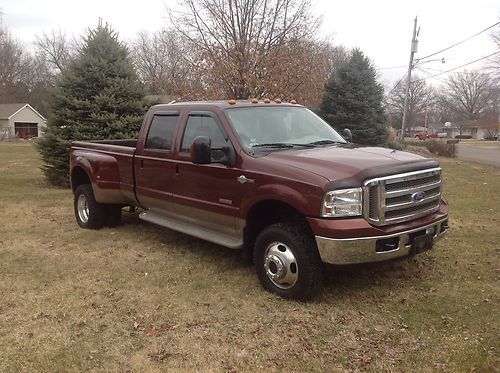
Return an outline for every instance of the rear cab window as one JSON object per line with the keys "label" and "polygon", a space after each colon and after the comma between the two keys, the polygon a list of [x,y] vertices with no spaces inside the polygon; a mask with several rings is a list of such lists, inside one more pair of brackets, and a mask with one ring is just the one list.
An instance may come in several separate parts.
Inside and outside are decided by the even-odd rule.
{"label": "rear cab window", "polygon": [[179,117],[178,113],[167,114],[160,113],[154,115],[149,128],[144,147],[145,150],[164,151],[171,151],[173,146],[173,140],[177,124]]}

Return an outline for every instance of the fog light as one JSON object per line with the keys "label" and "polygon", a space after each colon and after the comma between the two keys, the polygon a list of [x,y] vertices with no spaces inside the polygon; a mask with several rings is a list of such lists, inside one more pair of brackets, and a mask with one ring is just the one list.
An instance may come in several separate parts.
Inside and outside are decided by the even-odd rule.
{"label": "fog light", "polygon": [[401,236],[401,242],[403,242],[405,246],[411,245],[410,244],[410,236],[408,234],[404,234],[402,235]]}
{"label": "fog light", "polygon": [[440,233],[442,233],[446,231],[449,227],[448,222],[448,220],[445,221],[441,223]]}
{"label": "fog light", "polygon": [[378,240],[376,243],[376,252],[385,252],[394,250],[398,249],[399,243],[399,237],[393,237],[391,238]]}

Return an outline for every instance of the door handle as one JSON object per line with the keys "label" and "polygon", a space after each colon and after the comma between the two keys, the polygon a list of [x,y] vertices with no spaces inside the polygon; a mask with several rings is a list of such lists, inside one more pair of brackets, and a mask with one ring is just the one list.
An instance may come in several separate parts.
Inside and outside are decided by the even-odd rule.
{"label": "door handle", "polygon": [[179,174],[179,164],[176,164],[175,167],[175,173],[177,177]]}
{"label": "door handle", "polygon": [[253,183],[256,181],[253,179],[246,178],[246,176],[244,175],[240,175],[236,180],[240,183],[242,184],[247,183]]}
{"label": "door handle", "polygon": [[144,160],[141,159],[140,162],[140,168],[141,170],[144,169]]}

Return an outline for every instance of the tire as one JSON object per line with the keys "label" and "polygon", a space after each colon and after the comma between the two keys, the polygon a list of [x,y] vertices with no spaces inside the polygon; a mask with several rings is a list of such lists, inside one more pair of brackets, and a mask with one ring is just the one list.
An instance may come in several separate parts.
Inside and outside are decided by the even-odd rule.
{"label": "tire", "polygon": [[310,299],[321,286],[323,281],[323,265],[320,259],[315,241],[312,235],[304,224],[284,223],[278,223],[265,228],[258,236],[255,244],[254,257],[258,278],[265,289],[286,299],[292,299],[303,301]]}
{"label": "tire", "polygon": [[119,205],[110,204],[106,206],[107,208],[107,216],[106,225],[109,227],[116,227],[120,225],[121,224],[122,214],[122,207],[123,206]]}
{"label": "tire", "polygon": [[105,205],[98,203],[95,199],[91,185],[87,184],[82,184],[76,188],[74,195],[74,208],[76,220],[80,227],[87,229],[99,229],[103,227],[106,222],[107,216],[107,210]]}

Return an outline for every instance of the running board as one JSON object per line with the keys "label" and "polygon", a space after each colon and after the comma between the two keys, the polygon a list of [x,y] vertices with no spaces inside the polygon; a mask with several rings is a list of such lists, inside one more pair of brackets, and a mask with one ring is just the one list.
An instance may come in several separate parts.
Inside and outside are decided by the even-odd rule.
{"label": "running board", "polygon": [[155,211],[148,210],[140,213],[139,218],[142,220],[158,225],[183,233],[233,249],[241,249],[243,246],[243,242],[242,237],[221,233],[199,225],[162,214]]}

